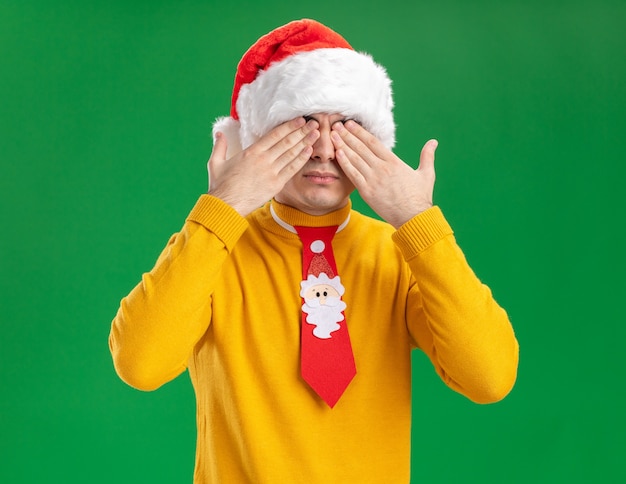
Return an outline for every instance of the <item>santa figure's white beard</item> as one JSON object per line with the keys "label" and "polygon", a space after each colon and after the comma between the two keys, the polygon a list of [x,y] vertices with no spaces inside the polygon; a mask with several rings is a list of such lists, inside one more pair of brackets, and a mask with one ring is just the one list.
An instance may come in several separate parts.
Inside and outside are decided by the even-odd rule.
{"label": "santa figure's white beard", "polygon": [[313,335],[321,339],[326,339],[331,338],[331,333],[340,329],[338,322],[345,320],[342,311],[346,308],[346,304],[338,297],[327,297],[324,305],[321,305],[319,298],[312,298],[305,300],[305,304],[302,306],[302,310],[307,313],[306,322],[316,326],[313,331]]}

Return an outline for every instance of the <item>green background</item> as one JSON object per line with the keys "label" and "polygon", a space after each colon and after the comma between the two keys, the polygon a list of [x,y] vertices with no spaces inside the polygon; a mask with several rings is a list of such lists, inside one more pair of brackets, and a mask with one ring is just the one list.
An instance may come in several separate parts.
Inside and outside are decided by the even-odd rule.
{"label": "green background", "polygon": [[187,374],[149,394],[125,386],[114,373],[107,345],[109,327],[120,300],[151,267],[170,234],[177,230],[200,193],[206,190],[206,162],[211,150],[210,127],[215,117],[227,114],[237,60],[256,38],[288,20],[312,16],[341,32],[356,49],[367,51],[387,68],[395,86],[398,155],[414,166],[424,141],[438,137],[436,201],[446,213],[473,268],[510,314],[522,349],[517,385],[504,402],[486,406],[475,405],[443,386],[422,354],[414,355],[413,482],[439,483],[625,482],[626,436],[624,384],[624,183],[626,154],[626,1],[466,1],[410,2],[406,0],[289,2],[135,1],[0,1],[0,194],[1,200],[0,299],[0,483],[64,482],[191,483],[195,443],[194,398]]}

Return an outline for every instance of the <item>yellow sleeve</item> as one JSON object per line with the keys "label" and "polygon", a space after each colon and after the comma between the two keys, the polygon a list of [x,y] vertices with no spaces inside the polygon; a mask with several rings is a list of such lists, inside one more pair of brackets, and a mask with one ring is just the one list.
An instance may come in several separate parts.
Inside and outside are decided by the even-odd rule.
{"label": "yellow sleeve", "polygon": [[116,370],[121,379],[136,388],[143,390],[153,390],[174,378],[186,369],[187,362],[194,346],[208,328],[211,320],[211,296],[218,281],[220,270],[229,253],[248,226],[248,222],[229,206],[215,197],[203,194],[196,204],[179,233],[173,235],[151,271],[143,275],[140,283],[122,300],[117,314],[112,323],[109,339],[109,345]]}
{"label": "yellow sleeve", "polygon": [[490,289],[478,279],[468,264],[453,235],[452,230],[438,207],[433,207],[404,224],[393,236],[394,241],[401,251],[411,270],[417,285],[425,318],[408,319],[409,330],[418,347],[427,354],[441,378],[448,386],[478,403],[490,403],[503,399],[512,388],[516,379],[519,347],[507,314],[494,299]]}

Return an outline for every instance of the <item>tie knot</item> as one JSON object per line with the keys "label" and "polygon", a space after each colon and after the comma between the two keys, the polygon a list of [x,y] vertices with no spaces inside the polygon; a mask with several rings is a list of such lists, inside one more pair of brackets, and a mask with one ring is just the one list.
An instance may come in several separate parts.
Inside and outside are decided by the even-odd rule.
{"label": "tie knot", "polygon": [[337,232],[338,226],[334,225],[335,226],[313,227],[293,226],[299,236],[306,250],[310,250],[315,253],[322,253],[330,245],[334,236]]}

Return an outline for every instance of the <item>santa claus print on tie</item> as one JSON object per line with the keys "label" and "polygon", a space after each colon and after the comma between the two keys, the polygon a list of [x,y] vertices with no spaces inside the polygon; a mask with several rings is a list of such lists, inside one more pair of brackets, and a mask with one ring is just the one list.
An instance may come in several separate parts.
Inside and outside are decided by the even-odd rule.
{"label": "santa claus print on tie", "polygon": [[306,319],[307,323],[316,326],[313,330],[313,335],[318,338],[323,339],[327,339],[332,337],[331,333],[340,329],[341,327],[339,323],[345,319],[343,313],[346,308],[346,304],[340,299],[344,292],[344,288],[340,281],[340,276],[335,276],[331,280],[325,272],[321,272],[318,277],[309,273],[307,280],[301,282],[301,290],[300,295],[303,299],[302,311],[307,314]]}

